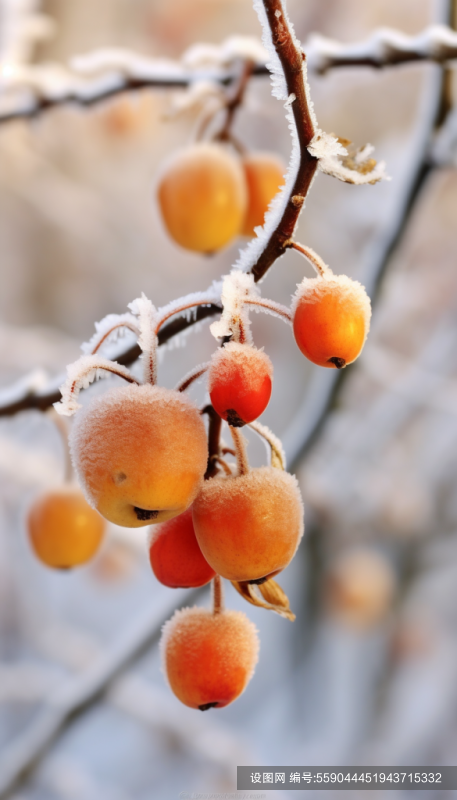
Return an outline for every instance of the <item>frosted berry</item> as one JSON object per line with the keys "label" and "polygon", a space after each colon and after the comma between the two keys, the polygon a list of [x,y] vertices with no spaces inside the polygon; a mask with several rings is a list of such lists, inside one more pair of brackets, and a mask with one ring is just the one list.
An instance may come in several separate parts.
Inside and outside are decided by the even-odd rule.
{"label": "frosted berry", "polygon": [[236,477],[223,479],[217,477],[205,481],[193,505],[193,520],[198,543],[205,558],[220,576],[233,581],[260,581],[276,574],[286,567],[294,555],[304,530],[302,501],[297,482],[294,476],[275,468],[261,467]]}
{"label": "frosted berry", "polygon": [[329,269],[328,274],[312,279],[305,278],[298,287],[293,302],[293,328],[296,341],[301,351],[310,361],[321,366],[331,368],[341,368],[354,361],[359,355],[363,347],[369,328],[371,313],[370,301],[362,285],[344,275],[334,276]]}
{"label": "frosted berry", "polygon": [[113,389],[94,399],[76,416],[70,439],[70,448],[75,469],[89,501],[101,514],[114,523],[128,527],[137,527],[163,521],[182,513],[190,506],[199,489],[207,464],[207,442],[205,428],[198,409],[184,394],[147,384]]}
{"label": "frosted berry", "polygon": [[223,146],[209,143],[198,143],[175,154],[164,170],[158,184],[158,202],[165,225],[172,239],[181,246],[190,250],[205,253],[216,251],[229,243],[241,231],[247,203],[247,190],[243,171],[239,159]]}
{"label": "frosted berry", "polygon": [[172,690],[181,702],[195,709],[206,710],[213,707],[223,707],[234,701],[244,690],[253,674],[258,658],[259,643],[256,628],[243,612],[226,610],[216,615],[204,609],[194,607],[176,611],[173,617],[164,625],[161,646],[164,672]]}
{"label": "frosted berry", "polygon": [[243,235],[253,236],[255,227],[263,225],[266,212],[271,202],[278,192],[280,188],[284,183],[285,165],[279,157],[271,153],[259,152],[245,155],[242,161],[248,189],[248,203],[242,231]]}
{"label": "frosted berry", "polygon": [[209,371],[208,382],[211,402],[217,413],[232,426],[239,427],[256,419],[261,415],[267,406],[271,396],[273,367],[270,360],[266,354],[249,345],[230,342],[223,347],[218,349],[213,355]]}
{"label": "frosted berry", "polygon": [[27,521],[28,535],[35,554],[43,563],[50,567],[66,569],[78,566],[87,562],[95,555],[101,543],[105,528],[105,522],[98,512],[89,506],[79,488],[66,485],[46,492],[34,500],[28,512]]}
{"label": "frosted berry", "polygon": [[192,520],[192,512],[191,508],[182,514],[152,528],[149,544],[149,556],[152,569],[156,577],[162,584],[174,588],[182,587],[182,588],[203,586],[213,579],[216,573],[207,562],[202,554],[196,538]]}

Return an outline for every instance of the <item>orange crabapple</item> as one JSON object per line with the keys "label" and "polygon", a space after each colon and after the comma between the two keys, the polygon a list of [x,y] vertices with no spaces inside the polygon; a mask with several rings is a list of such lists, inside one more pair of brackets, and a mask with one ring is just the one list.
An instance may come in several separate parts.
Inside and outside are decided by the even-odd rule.
{"label": "orange crabapple", "polygon": [[242,164],[245,174],[248,191],[248,203],[245,217],[241,233],[246,236],[253,237],[255,227],[263,225],[265,216],[271,202],[284,184],[285,165],[279,157],[272,153],[258,152],[244,155],[242,159]]}
{"label": "orange crabapple", "polygon": [[332,616],[352,627],[360,629],[371,627],[385,617],[392,603],[396,584],[395,575],[391,564],[380,552],[368,547],[358,546],[339,555],[329,567],[324,586],[327,607]]}
{"label": "orange crabapple", "polygon": [[212,357],[208,379],[208,385],[212,405],[218,414],[232,426],[240,427],[258,418],[266,408],[271,397],[273,368],[269,357],[263,352],[250,345],[230,342],[223,347],[216,350]]}
{"label": "orange crabapple", "polygon": [[182,393],[147,384],[112,389],[93,399],[76,417],[70,437],[70,449],[75,470],[89,502],[107,519],[121,526],[136,527],[166,520],[183,513],[192,503],[200,487],[207,465],[208,453],[205,427],[197,407]]}
{"label": "orange crabapple", "polygon": [[149,543],[149,557],[151,566],[155,576],[163,584],[172,588],[186,588],[203,586],[213,579],[216,573],[203,557],[195,535],[192,519],[192,510],[190,508],[182,514],[152,528]]}
{"label": "orange crabapple", "polygon": [[256,628],[243,612],[230,610],[214,613],[202,608],[193,607],[176,611],[173,617],[164,625],[161,642],[163,669],[173,693],[183,704],[203,711],[213,707],[221,708],[234,701],[244,690],[253,674],[258,658],[259,643]]}
{"label": "orange crabapple", "polygon": [[205,481],[193,505],[193,522],[198,543],[205,558],[218,574],[232,581],[245,582],[262,582],[283,570],[293,558],[303,533],[303,505],[296,478],[288,473],[274,467],[260,467],[234,477],[222,478],[216,477]]}
{"label": "orange crabapple", "polygon": [[45,565],[58,569],[67,569],[84,564],[94,556],[100,546],[106,526],[104,520],[86,501],[79,487],[68,484],[45,492],[34,500],[27,514],[27,530],[32,547],[36,555]]}
{"label": "orange crabapple", "polygon": [[340,369],[353,362],[360,354],[369,330],[371,311],[370,301],[362,284],[343,275],[335,275],[329,270],[314,279],[305,278],[298,287],[292,305],[294,335],[301,352],[312,362],[324,367]]}
{"label": "orange crabapple", "polygon": [[238,157],[221,145],[210,143],[198,143],[176,153],[165,168],[160,178],[158,186],[158,201],[165,225],[172,239],[186,249],[204,253],[211,253],[223,247],[239,234],[243,221],[247,204],[247,189],[243,171]]}

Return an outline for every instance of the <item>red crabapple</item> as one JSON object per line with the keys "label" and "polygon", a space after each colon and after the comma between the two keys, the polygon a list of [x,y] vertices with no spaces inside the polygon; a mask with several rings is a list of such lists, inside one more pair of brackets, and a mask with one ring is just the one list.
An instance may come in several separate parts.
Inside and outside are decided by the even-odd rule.
{"label": "red crabapple", "polygon": [[216,573],[209,565],[202,554],[196,538],[192,520],[192,510],[190,508],[182,514],[151,528],[151,537],[149,543],[149,556],[152,569],[156,577],[162,584],[174,588],[182,588],[203,586],[213,579]]}
{"label": "red crabapple", "polygon": [[205,481],[193,505],[193,520],[197,540],[205,558],[218,574],[232,581],[250,582],[259,581],[274,576],[288,565],[295,553],[304,530],[302,501],[296,478],[288,473],[272,467],[260,467],[238,476],[222,479],[217,477]]}
{"label": "red crabapple", "polygon": [[235,342],[230,342],[223,347],[217,349],[213,355],[209,371],[208,385],[212,404],[218,414],[232,426],[239,427],[256,419],[261,415],[267,406],[271,396],[273,367],[269,358],[265,353],[252,346]]}
{"label": "red crabapple", "polygon": [[294,335],[299,348],[310,361],[324,367],[339,369],[354,361],[360,354],[369,330],[371,311],[370,301],[363,286],[344,275],[336,276],[330,271],[313,279],[305,278],[297,289],[292,306]]}
{"label": "red crabapple", "polygon": [[234,701],[244,690],[253,674],[258,658],[259,643],[256,628],[243,612],[230,610],[215,614],[205,609],[194,607],[176,611],[173,617],[164,625],[161,646],[164,672],[172,690],[181,702],[195,709],[206,710],[212,707],[223,707]]}
{"label": "red crabapple", "polygon": [[245,155],[242,160],[242,165],[244,169],[248,190],[248,204],[241,234],[248,236],[253,236],[255,227],[263,225],[266,212],[271,202],[278,192],[280,188],[284,183],[285,166],[281,159],[273,153],[259,152]]}
{"label": "red crabapple", "polygon": [[184,512],[192,503],[198,491],[206,469],[208,455],[205,427],[197,407],[183,394],[149,384],[112,389],[94,399],[76,416],[70,439],[71,453],[75,469],[89,501],[108,520],[125,527],[138,527],[167,520]]}
{"label": "red crabapple", "polygon": [[48,491],[36,498],[30,507],[27,518],[28,533],[34,552],[41,561],[48,566],[63,569],[74,567],[86,563],[95,555],[101,543],[105,528],[105,522],[98,512],[89,506],[79,488],[70,484]]}
{"label": "red crabapple", "polygon": [[247,190],[243,171],[238,157],[232,154],[227,148],[217,144],[207,143],[197,143],[175,154],[163,171],[158,187],[158,200],[163,219],[169,233],[173,240],[183,247],[194,251],[206,253],[215,251],[223,247],[239,234],[244,218],[247,202]]}

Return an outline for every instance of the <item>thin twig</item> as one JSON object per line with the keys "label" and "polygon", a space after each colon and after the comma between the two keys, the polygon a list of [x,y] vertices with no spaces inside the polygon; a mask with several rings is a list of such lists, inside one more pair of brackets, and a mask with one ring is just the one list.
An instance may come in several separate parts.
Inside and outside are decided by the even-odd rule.
{"label": "thin twig", "polygon": [[222,420],[215,410],[212,405],[206,405],[201,412],[203,414],[207,414],[209,418],[208,443],[208,463],[206,472],[204,478],[207,480],[217,474],[217,462],[214,456],[218,456],[220,451],[220,437],[222,424]]}
{"label": "thin twig", "polygon": [[213,593],[213,613],[216,615],[222,613],[224,610],[224,591],[221,576],[216,575],[212,581]]}
{"label": "thin twig", "polygon": [[304,246],[299,243],[292,241],[287,246],[292,249],[294,249],[302,254],[312,265],[316,271],[319,276],[323,277],[327,271],[328,273],[328,267],[323,261],[321,257],[313,250]]}

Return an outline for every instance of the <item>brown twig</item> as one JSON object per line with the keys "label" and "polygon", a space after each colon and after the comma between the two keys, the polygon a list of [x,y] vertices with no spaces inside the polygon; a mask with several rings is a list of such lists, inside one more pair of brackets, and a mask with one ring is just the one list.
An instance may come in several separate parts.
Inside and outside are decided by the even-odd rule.
{"label": "brown twig", "polygon": [[220,451],[220,436],[222,424],[222,420],[215,410],[212,405],[206,405],[201,412],[203,414],[207,414],[209,418],[208,443],[208,466],[204,478],[207,480],[217,474],[217,462],[214,456],[218,456]]}
{"label": "brown twig", "polygon": [[317,168],[318,160],[309,153],[307,148],[316,133],[307,98],[303,66],[306,57],[301,48],[297,47],[285,18],[281,0],[263,0],[272,36],[272,40],[283,70],[289,96],[296,96],[291,106],[297,132],[300,151],[300,161],[296,177],[285,209],[278,225],[251,271],[254,275],[256,282],[262,279],[269,268],[286,250],[286,243],[292,239],[299,216]]}

